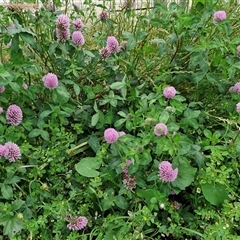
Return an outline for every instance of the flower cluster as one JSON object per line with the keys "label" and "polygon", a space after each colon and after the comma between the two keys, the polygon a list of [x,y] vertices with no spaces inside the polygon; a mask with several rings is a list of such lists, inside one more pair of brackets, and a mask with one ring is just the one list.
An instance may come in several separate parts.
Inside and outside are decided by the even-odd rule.
{"label": "flower cluster", "polygon": [[86,217],[82,216],[76,217],[69,216],[65,218],[67,219],[66,220],[70,223],[68,225],[67,223],[67,228],[71,230],[77,231],[82,229],[86,227],[88,222],[88,219]]}
{"label": "flower cluster", "polygon": [[5,145],[0,145],[0,158],[3,157],[4,157],[11,162],[15,162],[16,160],[21,158],[21,154],[20,149],[17,144],[16,144],[12,142],[9,142],[5,143]]}
{"label": "flower cluster", "polygon": [[15,104],[11,105],[10,105],[7,110],[6,115],[6,119],[8,123],[12,125],[17,126],[21,123],[23,117],[21,108]]}
{"label": "flower cluster", "polygon": [[238,82],[234,84],[235,85],[229,88],[229,92],[234,92],[240,94],[240,82]]}
{"label": "flower cluster", "polygon": [[107,39],[107,43],[106,47],[102,48],[99,52],[102,57],[104,60],[110,56],[111,54],[116,53],[120,51],[120,46],[118,40],[113,36],[109,36]]}
{"label": "flower cluster", "polygon": [[166,161],[162,161],[159,165],[159,175],[160,179],[164,182],[172,182],[177,179],[178,173],[178,168],[177,168],[173,170],[172,165],[170,162]]}
{"label": "flower cluster", "polygon": [[103,10],[99,15],[99,19],[102,21],[106,21],[108,18],[108,13],[107,12]]}
{"label": "flower cluster", "polygon": [[172,86],[168,86],[170,87],[166,87],[163,91],[163,94],[165,98],[171,99],[172,98],[176,95],[176,89]]}
{"label": "flower cluster", "polygon": [[113,143],[117,141],[119,137],[120,137],[126,134],[124,131],[121,131],[119,132],[113,128],[109,128],[105,130],[104,133],[104,139],[105,139],[107,143]]}
{"label": "flower cluster", "polygon": [[5,87],[4,86],[0,86],[0,93],[3,93],[5,91]]}
{"label": "flower cluster", "polygon": [[57,87],[58,85],[58,80],[57,76],[53,73],[49,73],[43,77],[44,86],[49,89],[53,89]]}
{"label": "flower cluster", "polygon": [[214,14],[213,19],[213,23],[216,24],[221,21],[225,19],[226,19],[227,16],[225,11],[216,11]]}
{"label": "flower cluster", "polygon": [[237,112],[240,112],[240,102],[236,104],[236,108]]}
{"label": "flower cluster", "polygon": [[158,123],[154,128],[154,132],[156,136],[163,136],[168,134],[168,129],[166,125],[162,123]]}
{"label": "flower cluster", "polygon": [[73,29],[76,31],[80,31],[84,28],[84,24],[82,22],[78,17],[77,19],[73,20],[72,25],[73,23]]}
{"label": "flower cluster", "polygon": [[74,31],[72,35],[72,39],[73,43],[77,45],[77,46],[81,46],[84,45],[85,41],[83,34],[79,31]]}
{"label": "flower cluster", "polygon": [[61,14],[60,16],[59,14],[56,24],[56,35],[59,40],[63,42],[65,42],[70,36],[70,31],[69,27],[70,27],[69,19],[65,14]]}

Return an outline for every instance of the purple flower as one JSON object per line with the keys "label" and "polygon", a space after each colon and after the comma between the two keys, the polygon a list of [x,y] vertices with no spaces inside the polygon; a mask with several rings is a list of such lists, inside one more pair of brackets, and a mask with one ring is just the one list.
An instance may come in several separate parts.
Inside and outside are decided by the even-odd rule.
{"label": "purple flower", "polygon": [[74,20],[73,20],[72,24],[73,22],[73,27],[75,31],[78,31],[79,29],[79,31],[83,29],[84,25],[80,19],[79,18]]}
{"label": "purple flower", "polygon": [[65,42],[70,36],[70,30],[68,29],[64,30],[56,29],[56,35],[59,40],[63,42]]}
{"label": "purple flower", "polygon": [[43,77],[44,86],[49,89],[53,89],[57,87],[58,85],[58,80],[57,76],[53,73],[49,73]]}
{"label": "purple flower", "polygon": [[154,132],[156,136],[160,136],[167,135],[168,133],[168,129],[166,125],[162,123],[158,123],[154,128]]}
{"label": "purple flower", "polygon": [[236,108],[237,112],[240,112],[240,102],[236,104]]}
{"label": "purple flower", "polygon": [[86,227],[88,222],[87,218],[83,216],[76,217],[68,216],[70,217],[66,217],[66,219],[69,223],[68,225],[67,223],[67,228],[71,230],[76,231],[80,230]]}
{"label": "purple flower", "polygon": [[22,86],[23,88],[23,89],[27,90],[28,89],[28,85],[25,83],[24,82]]}
{"label": "purple flower", "polygon": [[128,165],[129,167],[132,163],[132,161],[130,160],[126,160],[126,165],[122,167],[122,172],[126,174],[128,173]]}
{"label": "purple flower", "polygon": [[224,11],[217,11],[214,13],[213,22],[215,24],[216,24],[221,21],[225,19],[226,19],[227,15],[226,17],[226,12]]}
{"label": "purple flower", "polygon": [[6,150],[4,156],[7,159],[11,162],[15,162],[16,160],[21,158],[21,155],[20,150],[17,144],[16,144],[12,142],[9,142],[5,143]]}
{"label": "purple flower", "polygon": [[17,126],[21,123],[23,117],[21,108],[18,106],[14,104],[12,105],[10,105],[7,110],[6,115],[7,122],[12,125]]}
{"label": "purple flower", "polygon": [[125,188],[130,190],[133,191],[133,190],[136,186],[136,178],[135,176],[124,173],[122,175],[122,181]]}
{"label": "purple flower", "polygon": [[168,86],[170,87],[166,87],[163,91],[164,98],[165,97],[169,99],[172,98],[176,95],[176,89],[172,86]]}
{"label": "purple flower", "polygon": [[0,109],[0,115],[3,111],[3,108],[1,106]]}
{"label": "purple flower", "polygon": [[238,46],[237,47],[237,55],[240,59],[240,45]]}
{"label": "purple flower", "polygon": [[80,31],[75,31],[74,33],[73,31],[72,38],[73,43],[79,46],[80,46],[84,45],[85,41],[84,37]]}
{"label": "purple flower", "polygon": [[62,14],[60,15],[59,15],[56,23],[56,27],[60,30],[65,30],[69,28],[70,24],[68,16],[64,15],[66,14]]}
{"label": "purple flower", "polygon": [[2,145],[0,145],[0,158],[4,156],[5,156],[5,154],[8,149],[7,150],[6,146]]}
{"label": "purple flower", "polygon": [[229,88],[229,92],[234,92],[240,94],[240,82],[237,82],[235,85]]}
{"label": "purple flower", "polygon": [[108,18],[108,13],[107,12],[103,10],[99,15],[99,19],[102,21],[106,21]]}
{"label": "purple flower", "polygon": [[99,52],[102,57],[104,60],[108,58],[111,54],[111,53],[108,49],[107,47],[103,47]]}
{"label": "purple flower", "polygon": [[159,165],[159,175],[160,179],[164,182],[172,182],[177,178],[178,174],[178,168],[177,168],[173,170],[172,168],[172,164],[170,162],[166,161],[162,161]]}
{"label": "purple flower", "polygon": [[119,137],[119,135],[117,131],[113,128],[109,128],[105,130],[104,133],[104,137],[107,143],[113,143],[117,141]]}
{"label": "purple flower", "polygon": [[107,46],[106,46],[110,53],[116,53],[120,51],[120,47],[119,44],[117,40],[114,36],[109,36],[107,40]]}
{"label": "purple flower", "polygon": [[0,93],[3,93],[5,91],[5,87],[4,86],[0,86]]}

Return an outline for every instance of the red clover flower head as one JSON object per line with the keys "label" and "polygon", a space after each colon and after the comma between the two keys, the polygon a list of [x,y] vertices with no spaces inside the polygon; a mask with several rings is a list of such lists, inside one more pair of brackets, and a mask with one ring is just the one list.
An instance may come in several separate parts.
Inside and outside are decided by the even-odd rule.
{"label": "red clover flower head", "polygon": [[49,73],[43,77],[44,86],[49,89],[53,89],[57,87],[58,85],[58,80],[57,76],[53,73]]}
{"label": "red clover flower head", "polygon": [[61,14],[60,16],[59,14],[56,24],[57,29],[61,30],[65,30],[69,28],[70,24],[70,22],[68,16],[64,14]]}
{"label": "red clover flower head", "polygon": [[238,83],[235,83],[235,85],[229,88],[229,92],[234,92],[240,94],[240,82],[236,82]]}
{"label": "red clover flower head", "polygon": [[116,53],[120,51],[120,47],[118,42],[116,38],[113,36],[109,36],[107,40],[107,49],[108,49],[110,53]]}
{"label": "red clover flower head", "polygon": [[107,12],[103,10],[99,15],[99,19],[102,21],[106,21],[108,18],[108,13]]}
{"label": "red clover flower head", "polygon": [[164,182],[172,182],[177,179],[178,173],[178,168],[177,168],[173,170],[172,165],[170,162],[166,161],[162,161],[159,165],[159,175],[160,179]]}
{"label": "red clover flower head", "polygon": [[6,146],[4,145],[0,145],[0,158],[4,156],[5,156],[6,151],[8,150]]}
{"label": "red clover flower head", "polygon": [[21,153],[19,148],[18,145],[12,142],[9,142],[5,143],[6,150],[5,151],[4,157],[10,161],[11,162],[15,162],[16,160],[21,158]]}
{"label": "red clover flower head", "polygon": [[79,18],[74,20],[73,20],[72,24],[73,22],[73,27],[75,31],[79,31],[77,30],[81,31],[84,27],[84,25],[80,19]]}
{"label": "red clover flower head", "polygon": [[107,143],[113,143],[117,141],[119,137],[119,135],[117,131],[113,128],[109,128],[105,130],[104,133],[104,137]]}
{"label": "red clover flower head", "polygon": [[99,53],[102,57],[105,61],[111,54],[111,53],[108,49],[107,47],[103,47],[99,52]]}
{"label": "red clover flower head", "polygon": [[83,34],[79,31],[74,31],[72,35],[72,39],[73,43],[79,46],[80,46],[84,45],[85,41]]}
{"label": "red clover flower head", "polygon": [[130,160],[126,160],[126,165],[122,167],[122,172],[126,174],[128,173],[128,168],[132,163],[132,161]]}
{"label": "red clover flower head", "polygon": [[216,24],[221,21],[225,19],[226,19],[227,15],[226,17],[226,12],[224,11],[216,11],[214,14],[213,19],[213,23]]}
{"label": "red clover flower head", "polygon": [[172,98],[176,95],[176,89],[172,86],[168,86],[170,87],[166,87],[163,91],[164,98],[165,97],[169,99]]}
{"label": "red clover flower head", "polygon": [[237,112],[240,112],[240,102],[236,104],[236,108]]}
{"label": "red clover flower head", "polygon": [[61,30],[57,28],[56,31],[56,35],[59,40],[63,42],[65,42],[70,36],[70,30],[69,29]]}
{"label": "red clover flower head", "polygon": [[76,231],[80,230],[86,227],[88,222],[88,219],[87,218],[83,216],[75,217],[69,216],[71,217],[67,217],[66,219],[69,223],[68,225],[67,223],[67,228],[71,230]]}
{"label": "red clover flower head", "polygon": [[156,136],[163,136],[168,134],[168,129],[166,125],[162,123],[158,123],[154,128],[154,132]]}
{"label": "red clover flower head", "polygon": [[124,173],[122,175],[122,181],[125,188],[130,190],[133,191],[133,190],[136,186],[136,178],[135,176]]}
{"label": "red clover flower head", "polygon": [[5,91],[5,87],[4,86],[0,86],[0,93],[3,93]]}
{"label": "red clover flower head", "polygon": [[23,117],[21,108],[18,106],[14,104],[12,105],[10,105],[7,110],[6,115],[7,122],[12,125],[17,126],[21,123]]}
{"label": "red clover flower head", "polygon": [[28,85],[25,83],[24,82],[22,86],[23,88],[23,89],[27,90],[28,89]]}

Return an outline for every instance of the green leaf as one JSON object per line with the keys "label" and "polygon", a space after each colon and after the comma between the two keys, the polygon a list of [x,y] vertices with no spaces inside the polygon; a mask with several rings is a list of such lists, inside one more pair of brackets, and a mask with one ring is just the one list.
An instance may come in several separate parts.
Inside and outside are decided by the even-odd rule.
{"label": "green leaf", "polygon": [[169,113],[167,111],[163,111],[160,116],[159,119],[160,122],[166,124],[169,118]]}
{"label": "green leaf", "polygon": [[74,89],[75,94],[78,95],[80,94],[80,87],[76,84],[74,83],[73,87]]}
{"label": "green leaf", "polygon": [[214,183],[210,184],[201,184],[202,189],[204,197],[208,201],[213,205],[218,205],[224,202],[225,198],[226,200],[228,196],[227,190],[226,192],[226,188],[224,185],[217,183]]}
{"label": "green leaf", "polygon": [[91,125],[94,126],[96,126],[97,122],[98,124],[99,117],[99,113],[95,113],[92,117],[91,121]]}
{"label": "green leaf", "polygon": [[204,131],[204,135],[209,139],[213,138],[212,137],[212,132],[210,130],[206,129]]}
{"label": "green leaf", "polygon": [[91,135],[88,141],[88,143],[92,149],[93,149],[96,154],[100,148],[99,140],[97,136],[93,135]]}
{"label": "green leaf", "polygon": [[172,186],[173,186],[176,193],[180,192],[179,191],[178,189],[184,190],[185,188],[191,184],[194,180],[195,174],[197,170],[197,169],[192,167],[189,163],[187,159],[181,156],[179,156],[173,159],[174,163],[175,161],[178,162],[178,174],[177,178],[173,183],[172,181]]}
{"label": "green leaf", "polygon": [[98,169],[100,167],[101,163],[98,158],[91,157],[87,157],[82,159],[81,160],[77,165],[76,163],[75,167],[76,171],[81,175],[87,177],[95,177],[99,175],[99,172],[95,170]]}
{"label": "green leaf", "polygon": [[25,202],[24,201],[20,199],[16,199],[16,200],[12,202],[11,206],[11,210],[14,211],[19,210],[17,209],[21,209],[20,208]]}
{"label": "green leaf", "polygon": [[13,191],[11,186],[6,184],[3,184],[1,188],[1,191],[3,198],[7,199],[11,199],[13,196]]}
{"label": "green leaf", "polygon": [[35,38],[29,33],[25,32],[21,32],[20,35],[20,36],[24,42],[25,42],[33,46],[36,44]]}
{"label": "green leaf", "polygon": [[14,235],[18,232],[20,232],[23,227],[23,222],[19,219],[15,217],[13,217],[7,216],[9,217],[5,217],[0,220],[0,225],[4,226],[3,230],[3,234],[8,236],[11,240],[12,239]]}
{"label": "green leaf", "polygon": [[45,140],[48,141],[49,141],[49,133],[46,131],[41,129],[40,132],[41,137]]}
{"label": "green leaf", "polygon": [[41,118],[41,119],[46,117],[50,115],[52,112],[51,110],[47,110],[43,111],[40,115],[39,118]]}
{"label": "green leaf", "polygon": [[41,133],[41,129],[33,129],[29,134],[28,136],[31,138],[33,138],[39,136]]}
{"label": "green leaf", "polygon": [[114,89],[119,90],[125,86],[127,84],[124,82],[115,82],[111,84],[110,87],[111,89],[116,90]]}
{"label": "green leaf", "polygon": [[126,210],[128,207],[128,202],[125,200],[127,199],[122,196],[118,196],[120,195],[116,196],[115,196],[114,200],[116,205],[120,208]]}
{"label": "green leaf", "polygon": [[60,102],[64,102],[64,103],[68,101],[70,97],[70,94],[64,85],[61,85],[56,88],[57,92],[59,95],[58,100],[59,98]]}
{"label": "green leaf", "polygon": [[18,92],[20,90],[20,86],[15,82],[10,82],[9,84],[14,91]]}

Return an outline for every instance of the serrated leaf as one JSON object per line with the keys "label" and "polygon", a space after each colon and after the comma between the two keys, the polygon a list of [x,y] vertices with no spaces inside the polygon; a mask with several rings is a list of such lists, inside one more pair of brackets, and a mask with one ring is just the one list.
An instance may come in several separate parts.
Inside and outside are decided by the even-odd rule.
{"label": "serrated leaf", "polygon": [[77,165],[76,163],[75,167],[76,171],[81,175],[87,177],[95,177],[99,175],[99,172],[95,170],[98,169],[100,167],[101,163],[102,162],[98,159],[93,157],[87,157],[82,159],[81,160]]}
{"label": "serrated leaf", "polygon": [[224,185],[217,183],[214,183],[210,184],[201,184],[202,189],[204,197],[208,201],[213,205],[218,205],[224,202],[225,198],[226,200],[228,196],[227,190],[226,192],[226,188]]}
{"label": "serrated leaf", "polygon": [[20,232],[23,227],[23,222],[19,219],[15,217],[7,217],[0,220],[0,225],[4,226],[3,230],[3,234],[8,236],[11,240],[12,239],[14,235],[18,232]]}
{"label": "serrated leaf", "polygon": [[24,203],[24,201],[20,199],[16,199],[16,200],[12,202],[11,206],[11,210],[14,211],[18,210]]}

